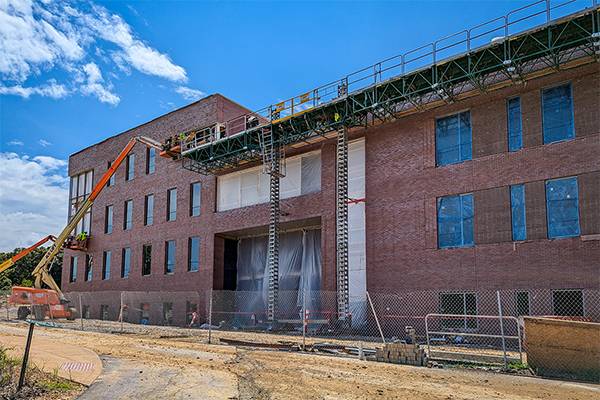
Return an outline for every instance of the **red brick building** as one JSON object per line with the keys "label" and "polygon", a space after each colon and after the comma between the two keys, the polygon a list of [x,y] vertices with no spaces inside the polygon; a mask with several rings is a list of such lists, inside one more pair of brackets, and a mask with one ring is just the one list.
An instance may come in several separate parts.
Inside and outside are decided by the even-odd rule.
{"label": "red brick building", "polygon": [[[563,295],[576,309],[567,312],[576,314],[585,307],[583,291],[600,289],[600,72],[597,61],[543,75],[401,117],[391,122],[350,130],[351,145],[350,197],[357,199],[356,234],[350,238],[350,279],[359,283],[354,291],[387,292],[430,290],[439,292],[508,289],[548,289],[558,292],[552,300],[555,314]],[[66,251],[62,281],[63,291],[196,291],[240,288],[240,278],[235,279],[238,239],[266,235],[269,215],[259,172],[242,175],[256,163],[219,176],[203,175],[181,168],[181,162],[162,158],[138,144],[94,205],[90,219],[79,228],[91,234],[87,252]],[[317,231],[321,290],[336,290],[336,208],[335,179],[336,143],[334,139],[288,149],[288,175],[297,172],[298,184],[290,183],[281,203],[281,227],[285,232]],[[101,176],[129,139],[139,134],[162,141],[182,132],[228,120],[249,111],[219,94],[213,95],[75,153],[69,159],[69,174],[78,184],[70,198],[84,195]]]}

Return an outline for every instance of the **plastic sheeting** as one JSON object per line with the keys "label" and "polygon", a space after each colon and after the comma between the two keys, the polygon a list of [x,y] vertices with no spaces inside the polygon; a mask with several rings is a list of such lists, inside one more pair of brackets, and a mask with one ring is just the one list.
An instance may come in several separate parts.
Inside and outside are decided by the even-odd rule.
{"label": "plastic sheeting", "polygon": [[[280,235],[279,259],[279,289],[286,297],[280,298],[279,307],[285,315],[290,313],[285,310],[294,312],[303,304],[302,293],[321,290],[321,235],[320,230],[316,230],[299,231],[287,233]],[[246,238],[238,240],[237,273],[237,290],[250,292],[246,298],[245,304],[241,305],[247,311],[267,310],[268,286],[269,278],[267,260],[267,254],[268,236],[261,237]],[[313,304],[317,301],[308,295],[306,307],[310,309],[318,309],[318,304]]]}

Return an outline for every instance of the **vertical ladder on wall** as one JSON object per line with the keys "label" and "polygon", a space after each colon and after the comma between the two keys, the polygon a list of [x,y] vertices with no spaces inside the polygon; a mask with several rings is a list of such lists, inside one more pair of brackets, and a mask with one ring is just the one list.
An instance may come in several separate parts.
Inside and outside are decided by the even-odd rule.
{"label": "vertical ladder on wall", "polygon": [[349,293],[348,260],[348,141],[346,127],[341,127],[337,133],[336,166],[336,262],[337,284],[337,310],[339,319],[345,320],[349,313]]}
{"label": "vertical ladder on wall", "polygon": [[259,137],[263,161],[263,173],[269,174],[270,178],[269,200],[270,206],[268,247],[268,267],[269,279],[267,316],[269,321],[274,322],[276,318],[278,301],[279,279],[279,231],[280,209],[280,178],[285,175],[284,166],[285,154],[281,142],[275,136],[272,127],[268,126],[263,128]]}

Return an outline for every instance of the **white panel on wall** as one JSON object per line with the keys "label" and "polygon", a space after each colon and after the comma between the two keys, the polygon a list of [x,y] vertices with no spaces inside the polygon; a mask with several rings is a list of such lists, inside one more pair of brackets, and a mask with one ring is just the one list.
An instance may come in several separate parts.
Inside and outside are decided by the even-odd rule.
{"label": "white panel on wall", "polygon": [[[262,173],[262,166],[252,168],[217,177],[217,211],[224,211],[246,206],[268,202],[269,198],[269,176]],[[282,199],[298,196],[302,194],[320,191],[321,180],[321,151],[315,151],[286,159],[286,176],[281,179],[280,186]]]}

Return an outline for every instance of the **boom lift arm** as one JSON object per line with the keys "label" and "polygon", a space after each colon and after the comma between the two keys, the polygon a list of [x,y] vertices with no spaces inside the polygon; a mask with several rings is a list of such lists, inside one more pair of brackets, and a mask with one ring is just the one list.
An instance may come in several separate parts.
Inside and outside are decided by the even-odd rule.
{"label": "boom lift arm", "polygon": [[16,263],[19,260],[37,248],[44,244],[49,240],[56,241],[56,237],[52,235],[47,236],[31,246],[23,250],[4,262],[0,263],[0,273],[6,270]]}
{"label": "boom lift arm", "polygon": [[81,205],[75,214],[68,223],[55,240],[53,245],[49,248],[35,268],[32,273],[35,279],[34,284],[35,288],[41,288],[42,282],[59,294],[61,301],[66,301],[64,296],[58,285],[49,273],[49,266],[53,260],[60,251],[63,245],[77,225],[82,220],[86,213],[92,206],[95,200],[104,188],[109,180],[114,174],[136,143],[139,142],[149,147],[157,149],[159,152],[163,151],[163,147],[161,143],[153,139],[142,136],[136,136],[130,140],[106,172],[97,183],[88,197]]}

